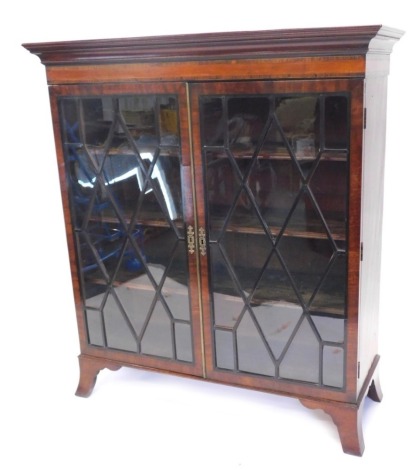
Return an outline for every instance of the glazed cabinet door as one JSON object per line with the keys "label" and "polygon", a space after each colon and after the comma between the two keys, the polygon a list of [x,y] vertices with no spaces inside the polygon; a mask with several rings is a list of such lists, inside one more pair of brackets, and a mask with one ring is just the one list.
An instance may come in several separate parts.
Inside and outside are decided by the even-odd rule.
{"label": "glazed cabinet door", "polygon": [[295,385],[298,392],[309,386],[321,387],[332,394],[345,391],[355,372],[348,358],[348,344],[356,339],[348,335],[349,318],[356,316],[355,310],[349,314],[348,299],[357,288],[349,283],[349,240],[348,231],[351,158],[358,158],[357,140],[351,133],[351,120],[361,117],[359,94],[363,84],[354,80],[326,81],[222,83],[194,84],[191,93],[200,235],[204,333],[206,344],[206,374],[216,380],[273,389],[291,391]]}
{"label": "glazed cabinet door", "polygon": [[193,374],[202,374],[196,259],[188,246],[187,233],[194,224],[186,96],[185,84],[147,85],[58,86],[51,91],[64,200],[77,308],[83,354],[104,357],[134,364]]}

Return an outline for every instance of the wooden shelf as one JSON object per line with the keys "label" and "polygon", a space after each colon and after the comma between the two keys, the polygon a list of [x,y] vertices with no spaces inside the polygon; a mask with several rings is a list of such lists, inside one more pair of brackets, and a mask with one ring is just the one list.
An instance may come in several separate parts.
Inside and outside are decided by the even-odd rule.
{"label": "wooden shelf", "polygon": [[[282,236],[299,238],[316,239],[328,239],[327,233],[314,230],[306,230],[302,228],[291,226],[293,227],[287,227]],[[225,232],[246,234],[262,235],[266,233],[263,228],[229,225]],[[345,234],[335,230],[331,229],[331,233],[334,240],[339,241],[343,241],[346,239]],[[282,228],[279,226],[269,225],[269,229],[273,236],[278,236]]]}
{"label": "wooden shelf", "polygon": [[[326,231],[309,230],[296,226],[288,226],[281,236],[300,238],[325,240],[329,238]],[[237,226],[237,225],[232,224],[227,226],[226,231],[228,233],[234,233],[256,235],[263,235],[266,233],[262,227],[249,227],[242,225]],[[145,227],[162,228],[170,228],[170,226],[166,220],[141,218],[136,221],[136,225],[140,225]],[[331,224],[329,225],[332,237],[335,241],[345,241],[346,237],[344,232]],[[269,229],[273,236],[277,236],[281,230],[281,225],[269,225]],[[119,224],[119,220],[115,217],[104,216],[104,219],[98,219],[110,224]],[[184,230],[184,225],[182,221],[175,222],[176,227],[180,230]],[[127,219],[127,223],[129,223],[131,219]]]}
{"label": "wooden shelf", "polygon": [[[262,151],[257,155],[258,160],[267,160],[292,161],[291,155],[286,148],[280,148],[276,149],[274,148]],[[336,162],[346,162],[348,157],[348,152],[342,149],[337,149],[335,150],[329,150],[322,152],[321,161]],[[253,158],[253,149],[250,148],[234,147],[230,149],[230,150],[236,160],[247,160]],[[217,161],[227,159],[228,155],[222,147],[204,146],[204,151],[210,152]],[[297,154],[296,157],[297,161],[301,163],[307,163],[315,161],[317,157],[317,154],[307,155],[301,155]]]}
{"label": "wooden shelf", "polygon": [[[326,240],[328,236],[321,223],[314,225],[309,229],[302,226],[290,225],[283,232],[282,236],[300,238]],[[229,224],[225,231],[228,233],[234,233],[256,235],[265,235],[266,233],[262,227],[256,227],[248,226],[239,223],[239,225],[235,224]],[[146,227],[161,228],[171,228],[166,219],[155,219],[142,217],[136,220],[136,224]],[[335,241],[346,241],[346,236],[344,230],[339,227],[339,222],[329,222],[329,227],[332,236]],[[117,217],[105,215],[101,218],[95,219],[108,224],[119,224]],[[277,236],[281,230],[281,223],[277,224],[269,224],[268,227],[273,236]],[[184,231],[184,222],[180,220],[174,222],[175,226],[180,230]],[[130,217],[126,217],[126,222],[130,224]],[[212,228],[210,231],[214,231]]]}

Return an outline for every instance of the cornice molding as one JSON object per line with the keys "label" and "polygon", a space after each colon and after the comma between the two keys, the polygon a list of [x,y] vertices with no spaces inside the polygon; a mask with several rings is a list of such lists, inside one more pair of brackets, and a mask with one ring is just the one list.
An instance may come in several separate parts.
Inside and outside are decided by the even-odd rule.
{"label": "cornice molding", "polygon": [[394,44],[403,35],[402,31],[378,25],[367,26],[302,29],[291,29],[267,31],[256,31],[155,36],[149,37],[33,43],[22,44],[26,49],[38,56],[45,66],[143,62],[198,60],[260,58],[302,56],[300,57],[339,55],[343,56],[364,55],[368,53],[381,54],[390,54]]}

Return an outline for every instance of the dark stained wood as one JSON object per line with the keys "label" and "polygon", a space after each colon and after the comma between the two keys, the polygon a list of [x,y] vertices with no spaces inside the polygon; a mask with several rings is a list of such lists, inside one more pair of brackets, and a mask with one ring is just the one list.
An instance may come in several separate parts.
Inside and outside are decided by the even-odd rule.
{"label": "dark stained wood", "polygon": [[53,125],[54,136],[59,175],[63,212],[65,222],[66,234],[72,280],[73,293],[80,344],[81,351],[87,346],[87,335],[84,317],[83,304],[81,293],[79,274],[78,270],[75,245],[74,232],[71,220],[70,206],[67,182],[66,168],[62,144],[62,132],[60,123],[57,98],[55,93],[50,88],[50,97]]}
{"label": "dark stained wood", "polygon": [[389,54],[394,44],[402,35],[401,31],[378,25],[371,26],[221,33],[78,41],[42,43],[29,43],[22,45],[38,57],[47,67],[48,84],[80,83],[140,80],[144,81],[187,80],[233,80],[247,77],[251,79],[290,78],[305,78],[364,76],[366,53]]}
{"label": "dark stained wood", "polygon": [[123,364],[116,363],[112,361],[105,361],[92,356],[81,354],[79,357],[80,377],[78,387],[76,391],[76,395],[82,397],[88,397],[92,392],[95,385],[98,373],[102,370],[106,368],[113,371],[119,370]]}
{"label": "dark stained wood", "polygon": [[353,56],[282,58],[261,59],[194,61],[183,62],[110,64],[63,66],[59,65],[47,67],[46,72],[49,85],[84,83],[132,82],[137,80],[142,81],[189,81],[226,80],[242,80],[245,76],[251,79],[271,79],[275,76],[279,79],[308,78],[365,77],[365,57],[360,55]]}
{"label": "dark stained wood", "polygon": [[377,369],[379,358],[377,355],[369,371],[356,403],[342,403],[330,401],[300,399],[301,403],[308,408],[313,409],[320,409],[330,415],[338,430],[343,451],[346,453],[357,456],[361,456],[364,451],[364,442],[362,426],[362,411],[366,395],[375,401],[381,401],[382,397],[382,393],[380,389]]}
{"label": "dark stained wood", "polygon": [[141,84],[70,86],[50,87],[51,104],[57,156],[68,246],[79,335],[80,346],[82,353],[88,357],[94,357],[100,360],[112,360],[135,366],[158,369],[193,376],[203,375],[202,348],[200,333],[199,295],[197,284],[197,269],[195,260],[189,259],[189,274],[191,281],[189,288],[193,323],[193,343],[194,363],[175,362],[151,356],[138,355],[134,353],[101,348],[89,344],[83,303],[82,299],[75,243],[71,218],[67,182],[66,169],[62,144],[62,135],[58,111],[58,98],[66,95],[89,96],[99,96],[103,94],[153,94],[158,93],[177,94],[181,103],[180,114],[180,129],[182,140],[182,182],[185,188],[184,196],[185,216],[187,225],[194,222],[192,195],[191,173],[189,149],[189,135],[188,112],[185,104],[186,100],[186,89],[184,84],[178,83],[159,84],[147,83]]}
{"label": "dark stained wood", "polygon": [[372,400],[376,402],[381,402],[383,399],[383,393],[381,387],[380,380],[378,374],[377,372],[369,388],[367,396]]}
{"label": "dark stained wood", "polygon": [[308,56],[364,55],[369,51],[379,53],[389,53],[394,43],[402,35],[400,31],[376,25],[353,27],[300,29],[287,30],[215,33],[116,39],[88,40],[82,41],[37,43],[23,44],[29,51],[39,56],[44,65],[71,65],[105,63],[157,61],[195,60],[202,59],[208,60],[222,58],[226,60],[253,58]]}
{"label": "dark stained wood", "polygon": [[348,287],[348,320],[346,371],[346,390],[339,391],[324,389],[308,384],[302,385],[282,380],[277,381],[270,378],[252,377],[248,374],[228,372],[214,368],[212,318],[210,308],[212,292],[209,275],[210,268],[208,257],[201,258],[201,281],[202,285],[203,313],[207,377],[222,383],[234,383],[240,386],[250,387],[254,384],[262,390],[302,395],[352,403],[356,403],[358,394],[357,388],[358,300],[359,296],[360,228],[361,198],[362,164],[363,80],[346,80],[295,81],[235,82],[219,82],[194,84],[191,88],[192,135],[193,135],[196,178],[197,193],[204,196],[197,198],[197,212],[200,225],[206,226],[205,191],[202,168],[199,109],[199,98],[200,94],[219,95],[244,95],[280,93],[351,92],[351,139],[350,143],[351,165],[349,181],[349,222]]}
{"label": "dark stained wood", "polygon": [[357,383],[358,365],[358,350],[359,284],[360,246],[361,241],[360,237],[362,180],[362,150],[363,128],[363,82],[358,80],[352,89],[351,102],[350,157],[348,214],[348,251],[347,318],[347,352],[346,373],[347,387],[351,392],[350,402],[356,402],[358,394]]}
{"label": "dark stained wood", "polygon": [[306,399],[300,399],[300,402],[306,407],[310,409],[321,409],[330,416],[337,427],[339,434],[343,451],[346,453],[357,456],[361,456],[364,451],[364,443],[361,419],[361,415],[363,400],[361,405],[353,404],[326,402],[322,402],[318,400],[314,401]]}
{"label": "dark stained wood", "polygon": [[[361,418],[365,396],[380,402],[382,396],[377,369],[379,359],[377,337],[384,150],[386,87],[390,51],[403,32],[380,26],[355,27],[224,33],[30,44],[23,45],[45,64],[49,86],[56,149],[80,343],[80,380],[76,395],[87,396],[92,392],[98,372],[105,368],[116,370],[123,366],[135,367],[259,390],[297,398],[310,409],[320,408],[330,415],[337,426],[344,452],[360,456],[364,448]],[[201,93],[220,94],[298,93],[346,92],[350,98],[350,152],[349,199],[347,228],[348,260],[345,349],[345,387],[339,389],[268,377],[220,370],[215,367],[213,322],[211,310],[210,261],[199,250],[199,230],[207,227],[206,194],[201,148],[199,97]],[[191,225],[195,234],[195,253],[188,254],[189,285],[194,363],[185,363],[136,353],[89,345],[69,201],[57,99],[64,96],[90,96],[171,93],[178,95],[182,161],[181,176],[185,231]],[[364,130],[364,107],[367,107],[367,122]],[[363,261],[360,253],[363,242]]]}

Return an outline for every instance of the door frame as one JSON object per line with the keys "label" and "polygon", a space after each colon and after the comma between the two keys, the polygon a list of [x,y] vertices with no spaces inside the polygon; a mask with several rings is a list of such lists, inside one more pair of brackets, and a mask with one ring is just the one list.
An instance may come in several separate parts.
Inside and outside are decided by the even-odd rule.
{"label": "door frame", "polygon": [[323,79],[315,80],[216,82],[191,83],[190,88],[190,104],[195,176],[196,210],[199,227],[207,229],[206,192],[203,165],[199,97],[203,95],[235,95],[305,93],[348,93],[350,100],[349,173],[347,239],[347,288],[346,345],[344,373],[346,383],[343,390],[285,379],[275,379],[249,373],[233,372],[215,367],[213,330],[211,308],[210,264],[207,256],[199,256],[202,300],[201,311],[205,349],[205,366],[206,378],[219,382],[254,388],[288,395],[303,396],[356,403],[357,396],[358,319],[359,299],[360,231],[362,156],[363,86],[363,79]]}
{"label": "door frame", "polygon": [[82,299],[79,270],[76,252],[74,230],[71,220],[70,202],[68,185],[62,140],[62,132],[59,114],[58,98],[67,97],[81,97],[116,96],[138,94],[175,94],[178,98],[178,107],[180,128],[181,150],[181,179],[184,219],[184,232],[186,237],[187,227],[195,225],[195,215],[193,201],[192,168],[192,161],[190,153],[190,142],[187,97],[187,92],[185,84],[180,82],[164,82],[160,83],[113,83],[93,85],[89,84],[73,85],[51,85],[49,89],[61,192],[70,264],[81,353],[81,357],[92,357],[135,367],[140,367],[163,370],[186,375],[203,376],[203,356],[201,336],[200,311],[198,283],[198,270],[196,256],[187,251],[189,300],[191,314],[192,332],[193,362],[175,361],[171,359],[96,346],[89,344],[87,330],[84,305]]}

